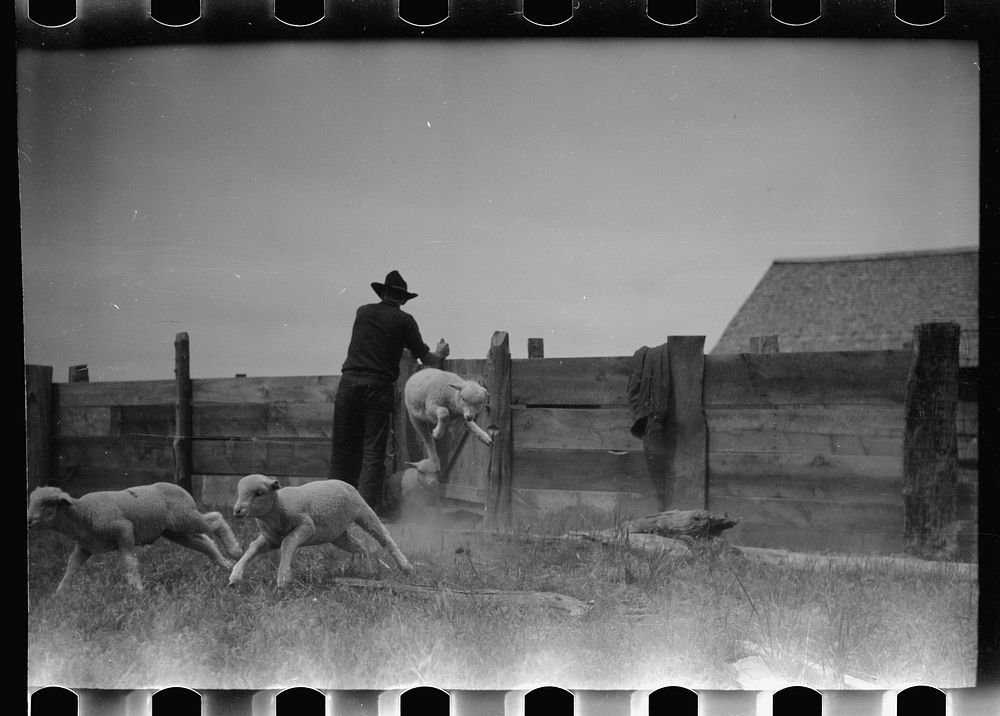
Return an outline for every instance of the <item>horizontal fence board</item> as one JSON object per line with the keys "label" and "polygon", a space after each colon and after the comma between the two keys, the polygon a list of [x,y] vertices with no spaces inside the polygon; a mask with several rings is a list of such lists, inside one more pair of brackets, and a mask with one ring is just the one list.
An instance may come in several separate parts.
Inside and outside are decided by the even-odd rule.
{"label": "horizontal fence board", "polygon": [[513,487],[518,488],[555,489],[642,492],[652,492],[652,486],[647,474],[644,455],[641,451],[631,451],[624,454],[617,454],[599,450],[560,450],[523,448],[515,447],[513,458]]}
{"label": "horizontal fence board", "polygon": [[511,361],[512,405],[628,405],[626,390],[628,378],[632,370],[631,356],[622,357],[569,358],[515,359]]}
{"label": "horizontal fence board", "polygon": [[709,450],[719,452],[763,452],[822,453],[853,455],[882,455],[902,458],[904,418],[902,406],[850,406],[837,405],[828,407],[800,406],[729,408],[711,408],[705,410],[709,433]]}
{"label": "horizontal fence board", "polygon": [[150,405],[146,406],[121,406],[112,412],[113,420],[116,413],[120,425],[119,432],[124,438],[153,438],[172,439],[176,432],[176,408],[172,405]]}
{"label": "horizontal fence board", "polygon": [[515,488],[512,492],[512,508],[515,518],[524,521],[537,521],[549,528],[556,526],[552,520],[553,513],[564,513],[564,518],[588,517],[592,512],[601,513],[609,522],[617,518],[626,519],[657,513],[658,507],[655,497],[639,493],[617,492],[585,490],[558,490]]}
{"label": "horizontal fence board", "polygon": [[841,477],[837,478],[800,476],[779,478],[772,475],[752,476],[740,473],[723,476],[712,474],[709,487],[710,503],[715,499],[744,498],[802,499],[845,503],[863,502],[867,504],[902,505],[902,479],[894,481],[876,480],[865,477]]}
{"label": "horizontal fence board", "polygon": [[100,467],[112,470],[139,469],[174,469],[173,440],[158,438],[65,438],[58,441],[57,450],[57,458],[60,472],[79,467]]}
{"label": "horizontal fence board", "polygon": [[241,438],[264,437],[268,435],[270,407],[267,403],[232,403],[230,404],[196,404],[192,406],[192,432],[194,437],[203,438]]}
{"label": "horizontal fence board", "polygon": [[174,380],[156,380],[154,381],[140,381],[60,383],[53,384],[56,406],[63,407],[173,404],[176,399],[176,384]]}
{"label": "horizontal fence board", "polygon": [[77,497],[91,492],[120,490],[135,486],[152,484],[156,482],[174,482],[174,469],[137,468],[119,469],[97,466],[79,466],[72,469],[60,477],[57,485],[72,496]]}
{"label": "horizontal fence board", "polygon": [[[232,517],[231,512],[236,500],[238,482],[244,475],[194,473],[192,477],[192,494],[198,504],[208,509],[228,511],[227,517]],[[280,486],[296,486],[326,478],[319,478],[307,476],[283,476],[278,478]]]}
{"label": "horizontal fence board", "polygon": [[477,359],[458,359],[448,358],[445,363],[444,370],[455,373],[466,379],[477,380],[485,378],[487,362],[485,358]]}
{"label": "horizontal fence board", "polygon": [[258,377],[199,379],[192,380],[192,399],[194,404],[203,403],[269,403],[278,402],[301,403],[314,403],[333,402],[340,379],[340,375],[272,377]]}
{"label": "horizontal fence board", "polygon": [[56,421],[57,439],[77,437],[103,437],[116,436],[120,434],[120,422],[112,419],[112,414],[116,410],[109,406],[63,406],[56,412]]}
{"label": "horizontal fence board", "polygon": [[709,505],[710,512],[727,514],[732,517],[785,526],[829,532],[892,533],[902,532],[903,511],[901,502],[897,505],[882,503],[846,503],[824,500],[727,497],[713,495]]}
{"label": "horizontal fence board", "polygon": [[269,417],[267,427],[267,436],[272,437],[300,437],[323,438],[331,441],[334,410],[333,403],[274,403],[269,406]]}
{"label": "horizontal fence board", "polygon": [[891,351],[737,354],[707,355],[705,363],[704,400],[706,407],[730,405],[835,404],[902,404],[905,399],[906,382],[912,357],[910,350]]}
{"label": "horizontal fence board", "polygon": [[329,477],[331,446],[330,440],[307,438],[284,438],[259,440],[205,440],[197,439],[192,442],[192,457],[193,471],[202,474],[238,474],[242,475],[259,472],[272,476],[294,475],[308,477]]}
{"label": "horizontal fence board", "polygon": [[632,421],[630,410],[621,408],[585,409],[566,408],[512,407],[511,428],[515,448],[636,450],[642,448],[642,442],[628,431]]}
{"label": "horizontal fence board", "polygon": [[892,482],[902,479],[902,457],[870,455],[798,454],[772,453],[723,453],[710,451],[708,455],[709,483],[720,477],[737,479],[743,476],[763,478],[772,477],[776,479],[817,478],[834,480],[844,478],[864,478]]}
{"label": "horizontal fence board", "polygon": [[867,531],[863,532],[830,530],[821,532],[814,529],[797,527],[756,520],[751,517],[743,520],[737,525],[724,533],[726,540],[735,545],[785,549],[797,552],[829,552],[851,554],[897,554],[903,551],[902,534],[897,534]]}

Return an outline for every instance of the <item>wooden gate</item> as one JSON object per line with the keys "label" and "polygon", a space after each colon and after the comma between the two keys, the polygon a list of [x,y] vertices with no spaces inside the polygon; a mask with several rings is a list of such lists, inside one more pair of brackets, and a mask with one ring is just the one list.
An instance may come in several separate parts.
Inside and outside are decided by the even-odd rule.
{"label": "wooden gate", "polygon": [[[507,333],[498,331],[494,334],[487,359],[447,360],[443,368],[464,378],[481,382],[489,390],[489,400],[486,409],[478,416],[476,423],[495,438],[492,446],[486,445],[470,433],[461,421],[449,426],[446,435],[436,442],[442,466],[441,476],[442,496],[451,508],[470,510],[494,518],[508,513],[510,502],[510,469],[512,461],[510,398],[510,364],[509,341]],[[397,385],[392,464],[392,470],[405,470],[406,462],[417,461],[425,457],[421,443],[409,421],[403,398],[405,381],[420,368],[408,351],[404,351]]]}

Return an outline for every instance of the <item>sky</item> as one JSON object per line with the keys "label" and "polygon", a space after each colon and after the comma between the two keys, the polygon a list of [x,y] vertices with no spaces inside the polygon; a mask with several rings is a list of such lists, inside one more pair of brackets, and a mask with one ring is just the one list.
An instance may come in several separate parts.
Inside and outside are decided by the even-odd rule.
{"label": "sky", "polygon": [[513,358],[526,357],[528,338],[543,337],[546,357],[625,356],[674,335],[704,335],[708,352],[774,259],[978,246],[979,81],[976,43],[931,40],[629,39],[556,40],[398,40],[132,47],[100,50],[17,50],[16,80],[25,363],[53,366],[56,382],[66,381],[70,365],[87,364],[91,381],[173,379],[175,335],[189,334],[192,378],[339,374],[357,307],[378,299],[369,284],[398,269],[418,297],[406,304],[431,348],[444,337],[454,358],[485,358],[494,331],[508,331]]}

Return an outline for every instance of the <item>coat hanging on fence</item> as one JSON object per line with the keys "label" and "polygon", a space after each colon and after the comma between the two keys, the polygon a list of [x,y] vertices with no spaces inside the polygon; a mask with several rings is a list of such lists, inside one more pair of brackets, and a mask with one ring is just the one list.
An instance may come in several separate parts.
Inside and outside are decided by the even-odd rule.
{"label": "coat hanging on fence", "polygon": [[633,415],[633,421],[629,431],[637,438],[641,438],[645,435],[648,418],[652,416],[663,423],[668,410],[668,400],[670,384],[670,370],[667,343],[651,348],[644,346],[635,351],[633,355],[632,369],[627,386],[627,395]]}

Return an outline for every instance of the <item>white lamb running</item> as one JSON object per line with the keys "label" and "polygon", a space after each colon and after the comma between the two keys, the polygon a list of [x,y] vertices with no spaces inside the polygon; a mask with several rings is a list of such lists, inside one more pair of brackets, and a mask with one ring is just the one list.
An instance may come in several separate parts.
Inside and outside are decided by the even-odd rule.
{"label": "white lamb running", "polygon": [[[163,537],[183,546],[207,555],[226,570],[231,569],[242,551],[233,531],[219,512],[200,513],[191,494],[176,484],[161,482],[117,491],[92,492],[75,499],[54,485],[39,487],[30,493],[27,514],[28,527],[58,531],[77,543],[69,558],[65,573],[56,590],[61,592],[77,569],[94,554],[116,550],[128,583],[140,591],[144,588],[139,574],[136,546],[150,544]],[[225,558],[209,534],[216,537],[233,560]]]}
{"label": "white lamb running", "polygon": [[363,544],[347,530],[354,523],[373,536],[382,547],[387,548],[398,566],[404,573],[411,573],[412,567],[377,516],[354,487],[340,480],[318,480],[298,486],[281,486],[278,480],[261,474],[251,474],[240,479],[237,488],[237,499],[233,512],[236,517],[255,516],[260,532],[233,568],[229,578],[230,586],[241,582],[247,564],[258,554],[281,548],[276,586],[283,589],[290,580],[292,557],[297,547],[331,543],[347,552],[366,554]]}
{"label": "white lamb running", "polygon": [[493,438],[475,423],[475,419],[485,407],[489,398],[487,389],[475,381],[467,380],[454,373],[434,368],[422,368],[408,379],[404,388],[404,400],[411,423],[418,434],[433,468],[430,472],[439,472],[441,464],[436,448],[435,440],[443,436],[450,422],[460,419],[464,420],[466,428],[486,445],[492,445]]}

